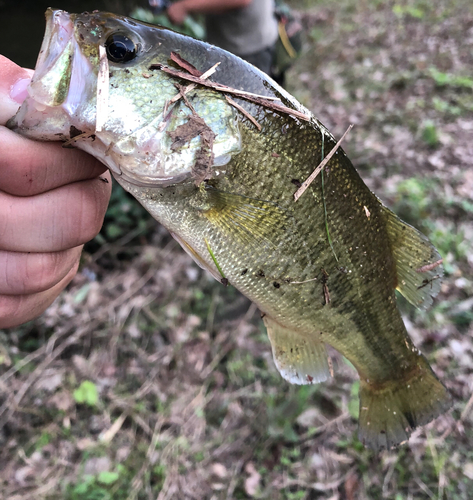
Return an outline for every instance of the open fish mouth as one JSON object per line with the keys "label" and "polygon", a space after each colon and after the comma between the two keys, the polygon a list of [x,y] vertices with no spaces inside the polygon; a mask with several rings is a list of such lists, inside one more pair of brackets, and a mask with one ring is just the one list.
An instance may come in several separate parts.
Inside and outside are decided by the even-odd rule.
{"label": "open fish mouth", "polygon": [[37,61],[34,76],[30,85],[29,94],[38,103],[48,106],[54,106],[62,104],[66,99],[69,89],[74,52],[74,25],[69,14],[63,11],[57,11],[47,10],[46,15],[46,24],[45,33]]}
{"label": "open fish mouth", "polygon": [[[241,139],[235,120],[235,113],[220,95],[208,96],[193,105],[197,112],[211,124],[208,129],[213,138],[208,149],[200,133],[177,148],[172,137],[180,132],[193,116],[193,109],[182,102],[168,103],[178,92],[171,78],[163,74],[148,74],[149,61],[158,55],[161,42],[159,28],[142,25],[140,33],[138,25],[131,20],[110,14],[101,16],[97,13],[70,14],[64,11],[48,9],[46,13],[46,29],[34,75],[27,89],[28,96],[15,117],[8,122],[9,127],[30,138],[41,140],[63,140],[69,145],[93,154],[109,167],[119,181],[123,180],[136,186],[149,187],[182,183],[190,179],[199,156],[208,153],[209,170],[225,166],[240,149]],[[124,51],[129,49],[125,42],[133,46],[128,57],[120,58]]]}
{"label": "open fish mouth", "polygon": [[[83,75],[92,74],[92,67],[89,61],[82,53],[75,39],[74,17],[64,11],[48,9],[46,13],[46,28],[42,44],[35,68],[35,72],[27,89],[28,96],[22,105],[18,113],[7,123],[8,127],[34,139],[43,140],[50,140],[67,139],[69,130],[71,126],[69,116],[73,115],[75,111],[85,97],[88,80]],[[44,123],[48,123],[48,131],[44,130]]]}

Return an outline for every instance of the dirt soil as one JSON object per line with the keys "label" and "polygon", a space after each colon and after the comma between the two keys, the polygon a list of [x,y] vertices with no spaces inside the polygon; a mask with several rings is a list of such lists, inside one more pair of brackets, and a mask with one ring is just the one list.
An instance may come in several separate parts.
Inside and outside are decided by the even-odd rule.
{"label": "dirt soil", "polygon": [[[325,384],[295,387],[282,380],[273,364],[269,342],[257,309],[233,288],[222,286],[197,267],[162,228],[147,219],[112,242],[106,242],[107,231],[86,249],[80,272],[69,287],[41,318],[18,328],[0,332],[0,498],[11,500],[231,499],[424,500],[468,500],[473,486],[473,87],[473,5],[470,0],[406,0],[399,2],[343,0],[339,2],[294,1],[307,34],[303,54],[288,74],[288,89],[339,138],[351,123],[355,125],[342,145],[370,188],[400,216],[428,234],[444,258],[446,272],[441,291],[430,311],[418,311],[399,300],[408,332],[453,395],[453,410],[414,432],[409,442],[397,449],[374,454],[357,441],[358,383],[355,371],[334,352],[334,377]],[[119,202],[114,211],[127,212],[129,202]]]}

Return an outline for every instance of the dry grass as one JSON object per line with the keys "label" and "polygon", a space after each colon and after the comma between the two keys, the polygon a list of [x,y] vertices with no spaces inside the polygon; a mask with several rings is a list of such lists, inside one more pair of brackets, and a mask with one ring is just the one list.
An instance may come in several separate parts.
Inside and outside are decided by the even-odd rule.
{"label": "dry grass", "polygon": [[[466,77],[473,75],[473,10],[469,1],[383,3],[346,1],[341,4],[306,2],[303,18],[309,34],[307,50],[291,73],[292,91],[339,137],[350,122],[356,125],[345,148],[369,185],[403,216],[430,234],[445,258],[447,274],[438,300],[430,312],[419,313],[402,304],[409,332],[454,396],[454,411],[414,433],[407,446],[375,456],[356,441],[357,382],[353,370],[335,353],[335,379],[317,386],[297,387],[286,384],[274,369],[267,337],[256,309],[235,290],[215,282],[194,265],[162,229],[126,236],[117,244],[108,244],[85,256],[81,272],[70,287],[41,318],[22,327],[0,333],[0,497],[11,500],[44,499],[234,499],[245,498],[305,500],[406,499],[467,500],[473,481],[473,435],[472,431],[473,301],[473,178],[471,172],[473,117],[473,89]],[[85,395],[90,404],[77,403]]]}

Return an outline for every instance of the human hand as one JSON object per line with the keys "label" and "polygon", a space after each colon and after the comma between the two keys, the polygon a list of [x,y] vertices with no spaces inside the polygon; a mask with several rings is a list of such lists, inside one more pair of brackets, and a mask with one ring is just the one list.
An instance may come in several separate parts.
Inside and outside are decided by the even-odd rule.
{"label": "human hand", "polygon": [[110,176],[104,165],[85,153],[78,150],[63,149],[59,143],[44,143],[32,141],[18,135],[4,127],[7,120],[15,114],[21,102],[26,96],[26,86],[33,72],[22,68],[0,55],[0,329],[18,325],[37,317],[49,306],[76,274],[83,244],[94,237],[101,228],[111,191]]}

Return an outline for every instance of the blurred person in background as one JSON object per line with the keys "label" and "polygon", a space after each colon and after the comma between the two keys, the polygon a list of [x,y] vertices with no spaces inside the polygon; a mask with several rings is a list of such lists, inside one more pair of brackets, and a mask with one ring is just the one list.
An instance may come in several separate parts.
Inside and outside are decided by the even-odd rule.
{"label": "blurred person in background", "polygon": [[[273,66],[275,47],[278,37],[278,22],[276,18],[274,0],[179,0],[167,5],[166,12],[171,22],[181,26],[187,16],[193,14],[205,14],[206,36],[207,42],[229,51],[254,65],[269,75],[274,77],[273,72]],[[150,6],[152,2],[156,3],[156,0],[150,0]]]}

